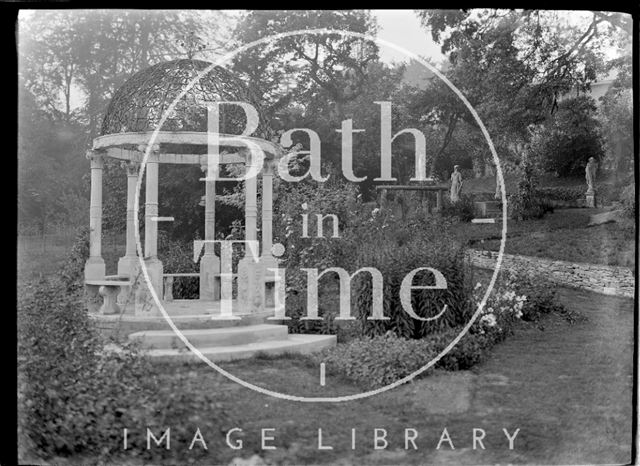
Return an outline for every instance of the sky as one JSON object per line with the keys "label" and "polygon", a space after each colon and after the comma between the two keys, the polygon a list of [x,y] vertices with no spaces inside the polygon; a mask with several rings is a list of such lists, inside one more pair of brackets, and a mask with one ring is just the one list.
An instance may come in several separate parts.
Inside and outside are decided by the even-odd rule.
{"label": "sky", "polygon": [[[414,11],[412,10],[372,10],[372,12],[378,20],[379,28],[378,37],[385,40],[393,43],[425,58],[431,58],[433,62],[440,62],[445,58],[440,51],[440,46],[433,41],[429,32],[422,27]],[[384,45],[380,45],[380,55],[382,60],[386,62],[397,61],[405,61],[408,59],[407,55],[401,52]]]}

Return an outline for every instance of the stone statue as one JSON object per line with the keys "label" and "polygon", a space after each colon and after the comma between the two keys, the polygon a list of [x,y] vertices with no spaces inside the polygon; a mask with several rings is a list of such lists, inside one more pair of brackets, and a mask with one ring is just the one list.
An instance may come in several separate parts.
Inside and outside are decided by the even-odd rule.
{"label": "stone statue", "polygon": [[452,202],[458,202],[460,199],[460,195],[462,187],[463,182],[461,173],[459,171],[459,166],[455,164],[454,170],[451,176],[451,180],[450,197]]}
{"label": "stone statue", "polygon": [[595,193],[594,185],[595,185],[596,174],[597,168],[597,164],[594,157],[590,157],[586,166],[585,171],[585,176],[588,187],[587,194],[591,195]]}

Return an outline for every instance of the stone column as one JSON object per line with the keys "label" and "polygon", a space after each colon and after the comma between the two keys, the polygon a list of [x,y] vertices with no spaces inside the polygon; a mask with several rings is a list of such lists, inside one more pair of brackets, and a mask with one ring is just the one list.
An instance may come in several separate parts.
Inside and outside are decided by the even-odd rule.
{"label": "stone column", "polygon": [[[253,256],[247,244],[244,257],[238,262],[238,300],[241,313],[253,313],[257,312],[263,308],[264,296],[264,281],[262,268],[257,260]],[[245,180],[245,241],[257,241],[257,176]],[[253,162],[251,155],[247,153],[246,157]],[[249,170],[250,166],[247,160],[245,169]]]}
{"label": "stone column", "polygon": [[266,257],[273,258],[271,252],[273,241],[272,225],[273,213],[273,165],[266,161],[262,179],[262,257]]}
{"label": "stone column", "polygon": [[126,249],[125,256],[119,259],[117,270],[117,274],[123,276],[131,276],[135,268],[137,258],[134,221],[135,213],[135,194],[140,164],[134,161],[130,161],[122,164],[126,167],[127,173],[127,201],[126,234]]}
{"label": "stone column", "polygon": [[146,168],[145,203],[145,242],[144,253],[145,259],[150,258],[157,258],[157,240],[158,222],[152,219],[158,217],[158,183],[159,167],[157,161],[148,161]]}
{"label": "stone column", "polygon": [[[204,248],[204,254],[200,261],[200,292],[199,296],[201,300],[220,300],[220,258],[215,254],[214,243],[205,243]],[[215,180],[208,178],[208,166],[201,166],[202,170],[205,174],[205,240],[215,240]]]}
{"label": "stone column", "polygon": [[[246,180],[245,183],[245,240],[257,240],[257,176]],[[249,170],[250,168],[249,164],[247,164],[245,169]]]}
{"label": "stone column", "polygon": [[277,269],[279,265],[277,259],[272,255],[273,235],[272,231],[273,211],[273,182],[274,168],[273,163],[265,160],[265,164],[262,179],[262,247],[260,263],[262,274],[264,296],[261,296],[263,310],[267,305],[273,306],[276,300],[276,293],[280,292],[279,287],[283,287],[284,283],[279,282],[278,273],[269,269]]}
{"label": "stone column", "polygon": [[[149,155],[145,170],[146,174],[145,197],[145,235],[144,260],[150,283],[146,283],[143,274],[140,278],[140,283],[136,292],[136,301],[135,308],[136,314],[159,314],[159,310],[155,307],[155,303],[149,293],[148,286],[152,286],[159,299],[163,299],[163,265],[157,257],[157,240],[158,222],[153,218],[158,216],[158,179],[159,169],[158,154],[159,148],[154,146]],[[140,146],[139,151],[145,153],[146,146]]]}
{"label": "stone column", "polygon": [[105,275],[105,264],[101,254],[102,226],[102,187],[103,159],[101,155],[93,151],[88,151],[86,156],[91,162],[91,185],[90,208],[90,256],[85,264],[85,280],[96,279],[104,279]]}

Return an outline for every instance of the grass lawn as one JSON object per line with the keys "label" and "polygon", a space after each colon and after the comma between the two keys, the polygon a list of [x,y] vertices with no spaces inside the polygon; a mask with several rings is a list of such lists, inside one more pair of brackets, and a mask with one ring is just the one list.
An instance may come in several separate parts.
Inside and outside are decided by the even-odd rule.
{"label": "grass lawn", "polygon": [[[439,372],[385,393],[360,401],[326,404],[291,402],[255,393],[228,380],[202,364],[166,365],[163,377],[169,378],[180,372],[188,376],[183,397],[191,390],[211,390],[228,417],[221,425],[222,432],[202,432],[209,448],[204,460],[195,464],[228,464],[235,458],[248,458],[257,454],[269,464],[491,464],[502,463],[565,464],[609,464],[630,462],[633,332],[633,301],[583,292],[560,290],[563,303],[588,318],[572,325],[554,315],[536,324],[522,324],[513,336],[495,347],[489,359],[472,370],[452,373]],[[258,385],[287,393],[321,396],[354,393],[359,389],[344,379],[328,375],[324,388],[319,383],[319,370],[300,357],[283,357],[275,359],[256,358],[222,365],[233,374]],[[166,419],[164,424],[173,427],[172,448],[181,451],[181,465],[196,457],[187,448],[200,421],[215,415],[219,411],[203,406],[187,408],[181,421]],[[232,450],[225,444],[224,433],[235,427],[243,430],[231,436],[244,442],[242,450]],[[260,432],[264,428],[273,428],[275,450],[262,450]],[[374,450],[374,428],[386,429],[389,444],[386,449]],[[475,427],[486,431],[485,450],[472,448],[472,431]],[[418,450],[405,450],[404,429],[416,429]],[[124,453],[111,461],[118,464],[143,464],[134,455]],[[445,426],[455,446],[452,451],[446,443],[437,451],[436,446]],[[502,428],[512,433],[519,428],[513,451],[509,449]],[[322,429],[323,445],[333,446],[332,450],[318,450],[318,428]],[[130,435],[144,435],[145,426],[130,426]],[[70,464],[87,464],[87,457],[70,459]],[[351,449],[351,428],[356,429],[356,447]],[[179,428],[189,434],[181,437]],[[122,434],[114,432],[115,442]]]}
{"label": "grass lawn", "polygon": [[[611,265],[619,265],[633,268],[635,264],[635,225],[632,219],[620,222],[588,227],[590,215],[604,211],[601,209],[557,209],[541,219],[519,221],[508,219],[505,253],[543,257],[560,260]],[[499,250],[502,225],[501,220],[494,224],[475,224],[467,223],[455,225],[453,234],[469,241],[471,246],[475,248],[495,251]]]}
{"label": "grass lawn", "polygon": [[[56,275],[64,265],[72,249],[75,239],[73,235],[67,236],[58,236],[43,242],[42,238],[26,237],[18,237],[17,246],[17,271],[18,283],[23,283],[36,279],[41,276],[46,277]],[[116,272],[118,258],[124,255],[126,246],[110,238],[103,241],[102,253],[107,269],[107,274],[115,274]]]}

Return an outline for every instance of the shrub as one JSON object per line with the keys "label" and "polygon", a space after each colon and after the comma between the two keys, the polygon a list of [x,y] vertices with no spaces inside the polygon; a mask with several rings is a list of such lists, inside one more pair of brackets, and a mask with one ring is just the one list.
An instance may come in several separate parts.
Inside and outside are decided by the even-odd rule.
{"label": "shrub", "polygon": [[89,227],[80,227],[77,231],[74,243],[70,253],[61,270],[61,280],[65,287],[67,292],[76,292],[83,286],[85,261],[89,258],[90,250],[90,232]]}
{"label": "shrub", "polygon": [[[508,337],[513,331],[519,320],[535,321],[552,312],[559,313],[572,322],[576,320],[576,316],[568,311],[556,300],[555,291],[546,283],[532,279],[525,275],[510,272],[500,276],[479,317],[452,349],[440,358],[434,367],[446,370],[466,370],[483,361],[493,346]],[[459,335],[463,326],[457,326],[430,334],[420,339],[399,338],[391,331],[383,336],[364,337],[325,350],[311,357],[317,362],[325,362],[330,370],[343,375],[368,389],[378,388],[403,378],[421,368],[439,354]],[[485,292],[484,287],[478,282],[472,294],[473,313],[475,312]]]}
{"label": "shrub", "polygon": [[[326,333],[337,334],[340,340],[346,340],[356,335],[381,335],[391,331],[400,337],[419,338],[430,332],[458,325],[466,320],[469,291],[462,244],[450,241],[446,223],[441,219],[422,216],[418,213],[400,221],[391,214],[361,203],[344,229],[340,240],[317,246],[313,241],[299,253],[298,267],[313,267],[323,270],[329,267],[342,267],[350,274],[363,267],[376,267],[383,276],[383,311],[388,321],[367,321],[372,311],[372,285],[370,275],[364,271],[353,277],[350,291],[353,316],[358,320],[352,324],[335,319],[339,310],[339,294],[348,290],[337,290],[336,274],[326,274],[319,282],[319,311],[323,321],[300,321],[300,317],[307,312],[307,276],[298,269],[287,270],[287,316],[294,318],[287,322],[292,333]],[[424,322],[414,319],[403,310],[399,294],[401,282],[409,272],[420,267],[431,267],[442,273],[447,281],[447,290],[413,290],[411,299],[413,310],[421,317],[436,316],[446,304],[448,309],[441,318],[431,322]],[[422,271],[414,278],[414,283],[434,283],[431,272]],[[327,253],[319,258],[318,250]]]}
{"label": "shrub", "polygon": [[19,310],[19,368],[24,380],[24,401],[22,413],[25,431],[44,454],[69,454],[81,451],[99,452],[102,447],[114,441],[110,438],[132,413],[135,417],[137,393],[149,374],[144,369],[144,360],[136,358],[134,352],[104,353],[100,340],[79,302],[66,296],[55,283],[43,282],[33,286],[22,300]]}
{"label": "shrub", "polygon": [[[460,332],[460,327],[435,334],[423,339],[407,339],[397,337],[391,333],[384,336],[365,337],[324,350],[311,356],[316,363],[324,362],[330,372],[343,375],[366,389],[374,389],[387,385],[407,376],[423,367],[446,348]],[[490,334],[466,333],[459,342],[430,369],[420,374],[420,376],[428,375],[434,367],[446,370],[466,370],[485,359],[489,350],[498,340]]]}
{"label": "shrub", "polygon": [[[85,454],[104,458],[122,453],[122,433],[124,428],[143,430],[147,425],[157,432],[165,428],[165,419],[176,419],[176,425],[183,424],[188,429],[188,417],[205,406],[209,411],[202,423],[213,424],[212,432],[217,430],[226,417],[210,392],[201,390],[199,382],[187,391],[184,378],[174,374],[161,382],[156,368],[133,346],[109,349],[98,335],[77,297],[65,293],[59,283],[44,281],[24,289],[19,301],[18,330],[19,414],[21,432],[27,436],[37,455],[45,457]],[[138,455],[147,459],[177,455],[179,451],[162,449],[146,450],[146,442],[139,436],[131,439],[129,454]]]}
{"label": "shrub", "polygon": [[586,162],[591,156],[600,161],[604,156],[603,140],[600,133],[600,125],[595,115],[596,109],[595,102],[589,97],[582,96],[564,100],[559,105],[558,111],[534,132],[531,143],[531,150],[545,171],[557,172],[560,176],[583,175]]}
{"label": "shrub", "polygon": [[620,198],[623,207],[623,211],[626,216],[631,218],[635,218],[636,214],[636,201],[635,184],[632,184],[625,187],[622,191]]}
{"label": "shrub", "polygon": [[[400,222],[391,214],[382,212],[345,233],[345,246],[351,273],[362,267],[373,267],[379,270],[383,278],[383,312],[390,320],[366,320],[371,315],[373,304],[372,281],[368,273],[361,273],[353,278],[351,300],[354,304],[359,324],[363,335],[381,335],[390,331],[401,337],[419,338],[429,333],[456,326],[468,318],[468,284],[465,278],[464,252],[463,245],[450,239],[446,224],[435,218],[417,215]],[[411,305],[416,314],[423,318],[436,316],[446,305],[448,309],[443,316],[433,321],[425,322],[412,318],[403,308],[399,295],[402,282],[409,272],[422,267],[430,267],[440,272],[447,280],[447,288],[440,290],[414,290],[411,294]],[[414,276],[414,284],[435,285],[432,272],[423,271]]]}
{"label": "shrub", "polygon": [[323,351],[312,356],[313,359],[326,364],[330,371],[343,375],[360,385],[367,388],[377,388],[393,382],[414,372],[430,361],[436,354],[427,340],[409,340],[390,335],[358,339]]}
{"label": "shrub", "polygon": [[[550,282],[539,276],[535,276],[513,270],[505,270],[500,274],[487,305],[496,308],[495,299],[506,296],[513,298],[525,297],[518,313],[523,321],[536,322],[543,317],[553,313],[561,316],[571,323],[583,319],[580,315],[566,308],[560,302],[557,296],[556,287]],[[478,293],[484,293],[482,286],[477,283],[474,293],[477,301]]]}
{"label": "shrub", "polygon": [[459,201],[446,204],[442,211],[443,216],[455,218],[462,222],[470,222],[475,216],[475,209],[474,198],[468,195],[462,194]]}
{"label": "shrub", "polygon": [[[198,264],[193,261],[193,242],[188,242],[170,239],[167,235],[163,234],[159,236],[159,257],[163,264],[164,273],[198,273],[199,269]],[[174,279],[173,292],[174,299],[196,299],[199,295],[199,279],[196,277],[177,277]]]}
{"label": "shrub", "polygon": [[524,157],[520,167],[520,176],[516,193],[512,194],[508,197],[509,214],[512,219],[522,220],[542,218],[548,212],[553,212],[553,208],[548,202],[544,200],[538,189],[538,169],[528,157]]}

